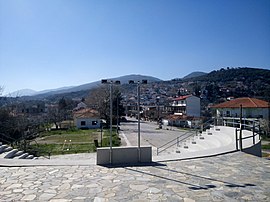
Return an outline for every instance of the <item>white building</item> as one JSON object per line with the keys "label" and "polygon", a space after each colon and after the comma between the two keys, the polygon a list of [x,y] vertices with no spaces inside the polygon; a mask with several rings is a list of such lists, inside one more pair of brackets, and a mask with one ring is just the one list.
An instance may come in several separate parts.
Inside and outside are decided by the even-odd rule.
{"label": "white building", "polygon": [[173,99],[172,107],[173,109],[174,115],[177,115],[193,117],[200,117],[201,106],[200,105],[200,98],[192,95],[187,95],[185,96],[181,96]]}
{"label": "white building", "polygon": [[269,112],[270,106],[268,102],[254,98],[244,97],[246,98],[239,98],[226,102],[222,103],[212,106],[216,111],[217,118],[218,117],[240,117],[240,109],[242,105],[242,117],[245,118],[253,118],[260,119],[258,118],[269,120]]}
{"label": "white building", "polygon": [[164,124],[181,127],[188,127],[192,128],[197,126],[200,122],[200,113],[201,109],[200,102],[200,98],[193,95],[187,95],[185,96],[181,96],[173,99],[173,101],[170,106],[170,112],[174,113],[168,116],[163,120]]}
{"label": "white building", "polygon": [[74,113],[74,121],[77,128],[84,129],[89,129],[100,128],[101,122],[101,120],[99,114],[96,110],[90,109],[82,109],[75,112]]}

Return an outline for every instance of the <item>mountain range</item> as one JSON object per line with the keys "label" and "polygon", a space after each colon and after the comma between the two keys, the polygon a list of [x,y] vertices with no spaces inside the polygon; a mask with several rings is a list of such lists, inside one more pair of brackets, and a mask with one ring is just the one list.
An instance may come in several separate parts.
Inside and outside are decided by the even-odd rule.
{"label": "mountain range", "polygon": [[[133,74],[114,78],[107,78],[115,81],[118,80],[123,84],[128,83],[129,80],[139,81],[140,80],[148,80],[148,83],[155,82],[159,83],[158,86],[164,84],[164,85],[169,84],[178,83],[189,90],[191,93],[195,88],[198,91],[203,90],[207,90],[209,94],[214,94],[217,98],[225,95],[221,95],[223,90],[225,89],[230,93],[227,93],[226,96],[233,96],[237,97],[242,96],[249,96],[270,97],[270,70],[257,68],[243,67],[232,68],[226,67],[228,68],[222,68],[219,70],[215,70],[209,73],[199,72],[193,72],[189,74],[182,78],[169,80],[170,81],[163,81],[158,78],[150,76],[140,75]],[[9,94],[15,96],[20,96],[26,99],[43,99],[55,97],[64,96],[62,95],[73,97],[83,97],[87,94],[89,90],[102,84],[100,80],[93,82],[77,86],[73,86],[54,89],[42,91],[37,92],[30,89],[22,90]]]}
{"label": "mountain range", "polygon": [[[64,87],[62,88],[52,89],[40,91],[35,91],[31,89],[24,89],[13,92],[7,95],[9,97],[13,97],[32,96],[40,96],[44,97],[57,94],[68,93],[81,91],[88,90],[95,87],[99,86],[101,83],[101,81],[96,81],[94,82],[93,82],[77,86]],[[114,78],[108,78],[108,80],[112,80],[116,81],[117,80],[121,82],[121,84],[127,84],[130,80],[139,81],[143,80],[147,80],[149,83],[154,82],[163,81],[160,79],[155,77],[142,75],[132,74],[131,75],[127,75]]]}

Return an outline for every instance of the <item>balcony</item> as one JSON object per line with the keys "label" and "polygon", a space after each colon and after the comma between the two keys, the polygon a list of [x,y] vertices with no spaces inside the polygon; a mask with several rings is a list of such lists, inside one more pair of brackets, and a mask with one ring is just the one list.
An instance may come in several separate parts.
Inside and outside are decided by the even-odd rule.
{"label": "balcony", "polygon": [[175,107],[186,107],[186,103],[173,103],[172,106]]}

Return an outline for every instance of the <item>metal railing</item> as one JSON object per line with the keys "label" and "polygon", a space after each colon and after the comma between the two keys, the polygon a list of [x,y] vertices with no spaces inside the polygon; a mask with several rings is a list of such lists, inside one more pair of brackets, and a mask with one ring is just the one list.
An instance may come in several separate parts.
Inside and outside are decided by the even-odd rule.
{"label": "metal railing", "polygon": [[189,131],[185,133],[172,140],[157,148],[157,155],[158,155],[162,152],[163,152],[169,148],[175,145],[179,146],[179,142],[180,143],[185,140],[191,137],[191,136],[195,136],[197,133],[197,131]]}
{"label": "metal railing", "polygon": [[227,126],[231,127],[244,129],[246,130],[253,131],[259,133],[261,132],[260,124],[259,120],[255,119],[246,118],[242,118],[242,122],[240,124],[240,118],[227,117],[223,117],[221,118],[216,118],[216,123],[215,125],[223,126]]}
{"label": "metal railing", "polygon": [[[259,136],[259,141],[261,138],[260,134],[261,132],[260,124],[259,120],[255,119],[246,118],[242,118],[242,121],[240,118],[234,117],[223,117],[221,118],[216,118],[216,125],[226,126],[233,127],[235,128],[236,148],[236,150],[243,150],[243,140],[246,139],[252,138],[253,142],[253,145],[257,144],[256,143],[255,138],[258,134]],[[242,135],[242,130],[247,130],[252,132],[252,135],[251,135],[244,137]],[[238,147],[238,143],[239,141],[239,145]]]}
{"label": "metal railing", "polygon": [[[255,138],[258,134],[259,135],[259,139],[261,139],[260,134],[261,130],[260,126],[260,122],[256,119],[244,118],[242,118],[242,122],[240,124],[240,118],[227,117],[217,118],[216,118],[212,117],[214,118],[208,120],[200,125],[201,126],[197,128],[201,128],[201,132],[206,130],[212,127],[213,126],[226,126],[233,127],[237,130],[235,130],[236,140],[236,148],[238,151],[240,146],[240,150],[242,150],[243,140],[245,139],[252,138],[253,140],[253,144],[255,145],[256,143]],[[157,155],[158,155],[162,152],[175,145],[180,145],[178,144],[192,136],[193,136],[197,135],[198,131],[196,130],[194,131],[189,131],[172,140],[161,146],[157,148]],[[244,137],[242,137],[242,130],[247,130],[252,132],[252,135]],[[239,145],[238,147],[238,143],[239,141]]]}
{"label": "metal railing", "polygon": [[212,118],[202,123],[200,127],[201,129],[201,131],[205,131],[205,130],[210,128],[211,126],[215,125],[215,119]]}

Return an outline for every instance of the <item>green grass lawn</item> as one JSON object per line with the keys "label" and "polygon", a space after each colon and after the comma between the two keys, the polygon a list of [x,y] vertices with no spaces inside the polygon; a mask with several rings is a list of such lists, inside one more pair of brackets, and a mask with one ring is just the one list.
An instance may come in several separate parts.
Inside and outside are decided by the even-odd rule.
{"label": "green grass lawn", "polygon": [[270,150],[270,144],[266,144],[268,145],[262,145],[261,148],[266,150]]}
{"label": "green grass lawn", "polygon": [[[101,144],[101,133],[99,129],[80,130],[76,129],[74,130],[63,130],[51,131],[43,132],[36,140],[31,143],[31,147],[30,149],[34,151],[38,151],[36,155],[43,155],[48,156],[49,152],[51,155],[66,154],[81,153],[92,152],[96,151],[96,147],[93,140],[98,140],[99,147]],[[102,133],[103,138],[102,139],[102,146],[105,147],[109,146],[109,141],[110,133],[108,129],[104,129]],[[112,142],[113,146],[120,146],[121,141],[116,132],[116,130],[113,130],[112,137]]]}

